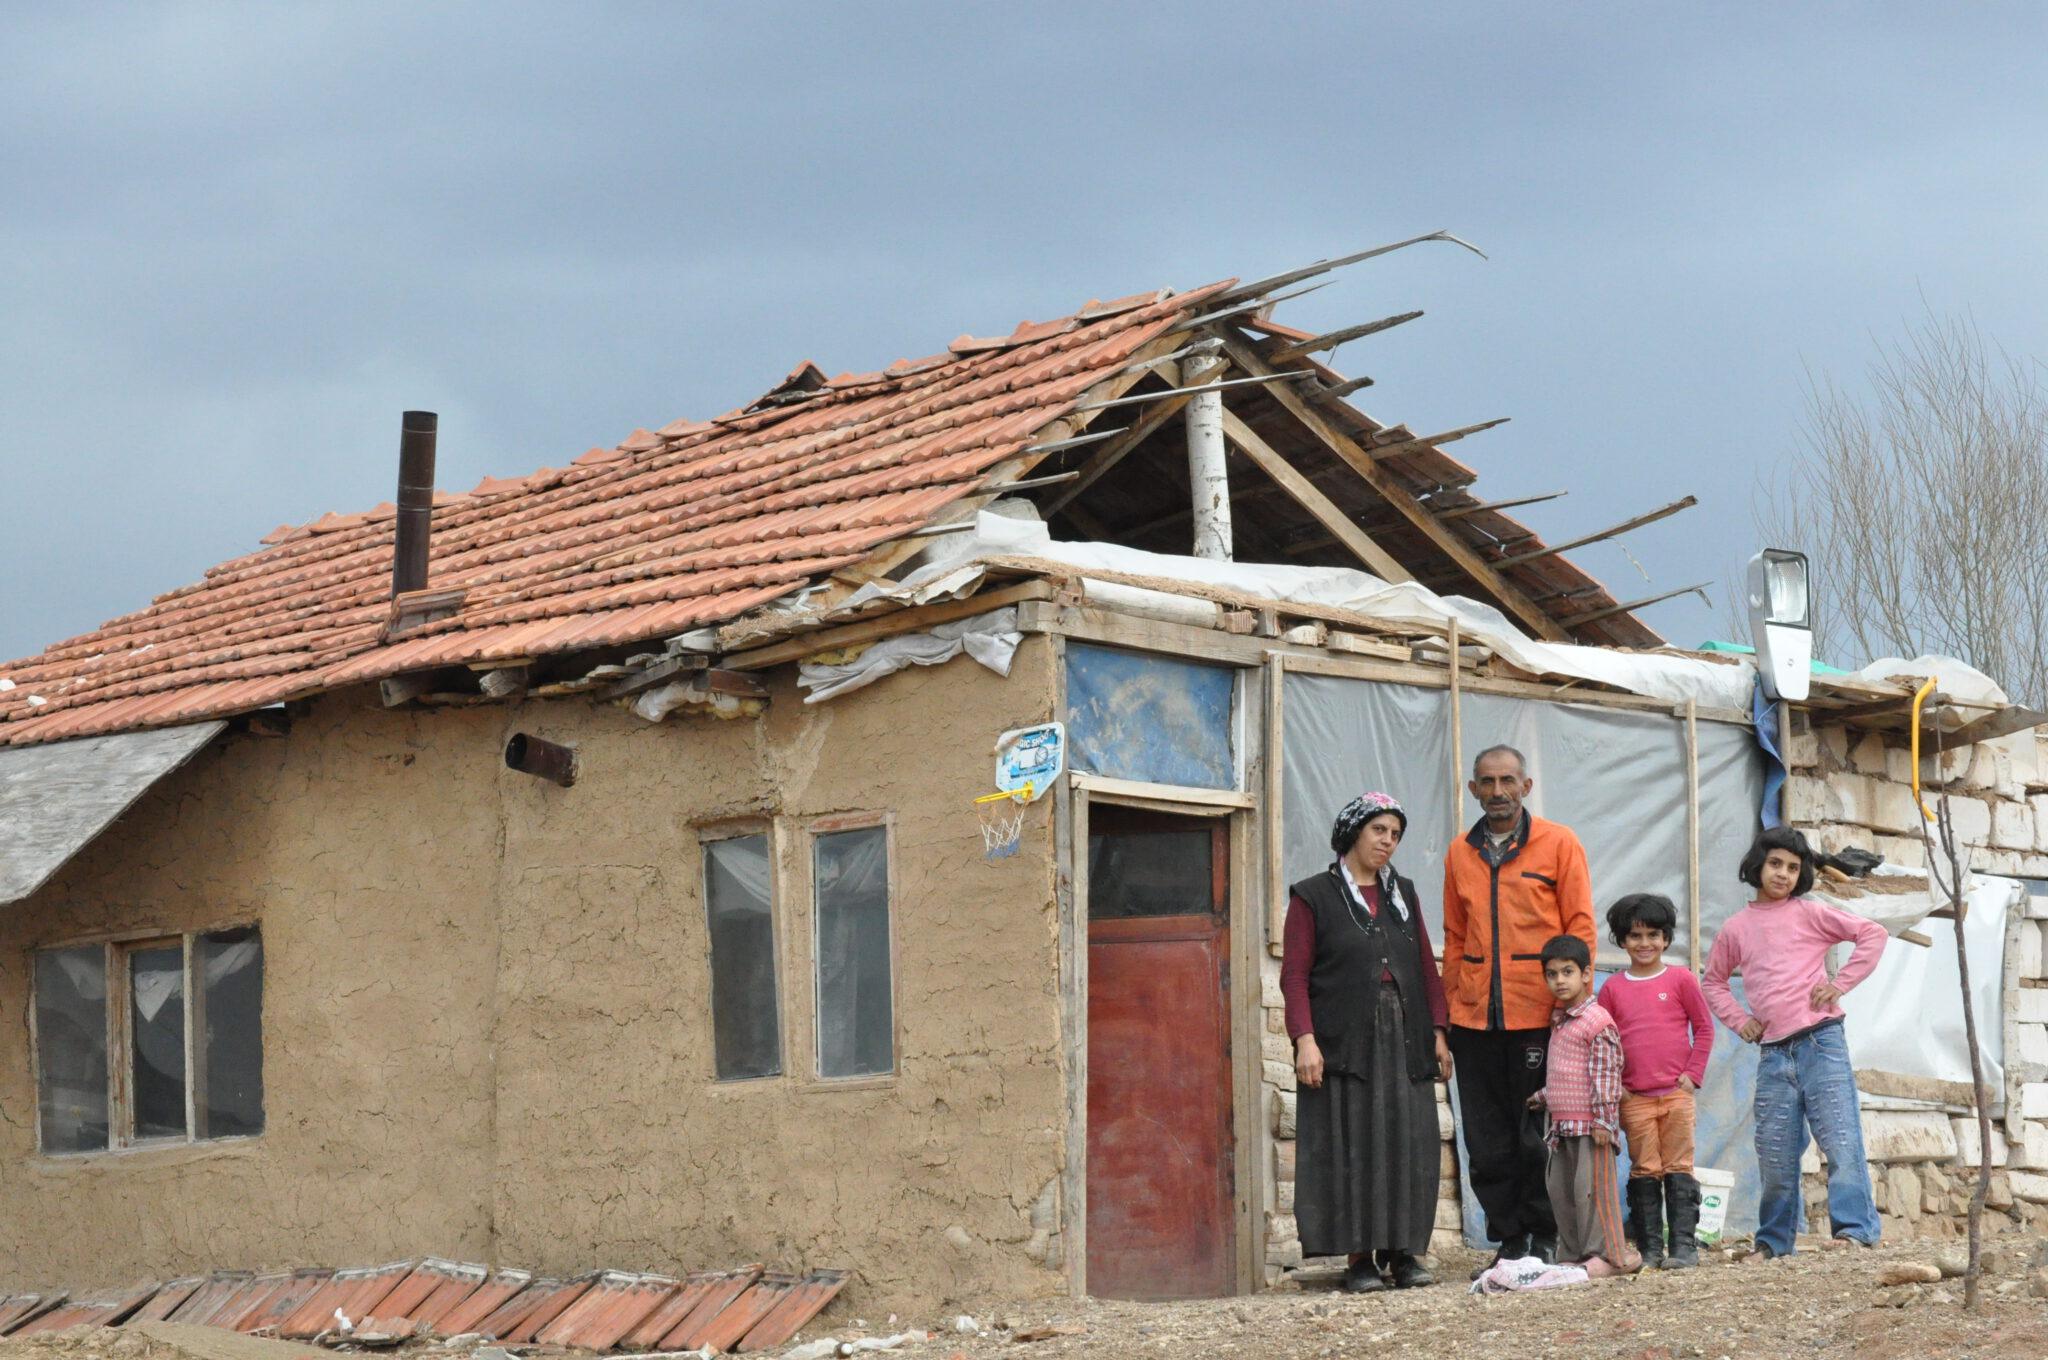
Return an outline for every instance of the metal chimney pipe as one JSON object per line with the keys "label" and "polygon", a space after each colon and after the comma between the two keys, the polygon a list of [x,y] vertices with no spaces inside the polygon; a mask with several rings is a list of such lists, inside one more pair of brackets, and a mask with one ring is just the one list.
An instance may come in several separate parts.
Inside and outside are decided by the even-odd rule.
{"label": "metal chimney pipe", "polygon": [[392,596],[423,589],[427,585],[438,419],[436,412],[406,411],[403,415],[397,498],[396,535],[393,564]]}
{"label": "metal chimney pipe", "polygon": [[509,738],[503,755],[508,768],[548,780],[566,788],[574,784],[577,773],[576,752],[571,748],[524,733],[518,733]]}

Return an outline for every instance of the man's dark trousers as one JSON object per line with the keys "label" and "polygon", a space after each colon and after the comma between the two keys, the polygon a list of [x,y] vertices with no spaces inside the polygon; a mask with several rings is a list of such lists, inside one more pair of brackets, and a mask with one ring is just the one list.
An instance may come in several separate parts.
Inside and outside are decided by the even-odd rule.
{"label": "man's dark trousers", "polygon": [[1545,1115],[1527,1109],[1527,1099],[1545,1085],[1549,1029],[1484,1031],[1451,1026],[1448,1038],[1454,1061],[1470,1186],[1486,1214],[1489,1237],[1501,1244],[1518,1235],[1555,1237],[1556,1227],[1546,1187],[1547,1152],[1543,1139]]}

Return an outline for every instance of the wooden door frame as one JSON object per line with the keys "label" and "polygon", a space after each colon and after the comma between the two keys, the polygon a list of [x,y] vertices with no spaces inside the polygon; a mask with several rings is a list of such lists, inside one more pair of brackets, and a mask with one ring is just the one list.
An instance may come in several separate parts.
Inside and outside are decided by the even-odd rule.
{"label": "wooden door frame", "polygon": [[1233,1154],[1233,1280],[1237,1294],[1255,1292],[1263,1283],[1258,1210],[1263,1201],[1265,1173],[1260,1118],[1262,1082],[1259,1000],[1262,985],[1259,962],[1264,930],[1263,915],[1255,911],[1258,874],[1248,871],[1254,846],[1253,812],[1244,794],[1099,779],[1078,772],[1060,783],[1067,810],[1056,825],[1065,842],[1061,858],[1068,866],[1068,891],[1062,895],[1059,946],[1067,1094],[1066,1162],[1062,1177],[1061,1228],[1070,1293],[1078,1298],[1088,1294],[1087,1265],[1088,844],[1090,804],[1095,802],[1227,820],[1229,868],[1227,945],[1231,994],[1225,1000],[1230,1053]]}

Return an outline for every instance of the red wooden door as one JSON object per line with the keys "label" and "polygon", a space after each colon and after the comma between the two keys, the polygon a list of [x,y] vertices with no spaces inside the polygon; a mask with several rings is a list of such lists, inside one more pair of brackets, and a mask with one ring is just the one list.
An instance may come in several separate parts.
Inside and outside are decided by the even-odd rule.
{"label": "red wooden door", "polygon": [[1228,992],[1228,840],[1224,819],[1181,817],[1096,804],[1090,808],[1088,1001],[1087,1248],[1089,1293],[1102,1297],[1153,1299],[1219,1296],[1234,1292],[1236,1240]]}

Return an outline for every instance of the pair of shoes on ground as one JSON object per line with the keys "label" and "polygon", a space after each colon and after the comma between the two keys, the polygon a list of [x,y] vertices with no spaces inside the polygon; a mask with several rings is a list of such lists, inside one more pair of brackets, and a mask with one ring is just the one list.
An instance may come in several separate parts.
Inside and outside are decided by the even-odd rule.
{"label": "pair of shoes on ground", "polygon": [[[1682,1269],[1698,1265],[1697,1230],[1701,1194],[1697,1180],[1689,1173],[1671,1173],[1660,1177],[1631,1177],[1627,1183],[1631,1243],[1642,1257],[1643,1268]],[[1665,1228],[1667,1217],[1670,1229],[1668,1255]]]}
{"label": "pair of shoes on ground", "polygon": [[1414,1254],[1403,1251],[1383,1251],[1369,1254],[1348,1267],[1341,1287],[1347,1293],[1366,1293],[1379,1292],[1389,1288],[1403,1289],[1429,1286],[1435,1284],[1435,1277]]}
{"label": "pair of shoes on ground", "polygon": [[1503,1239],[1492,1258],[1472,1271],[1471,1278],[1476,1280],[1493,1266],[1504,1260],[1517,1260],[1533,1256],[1549,1264],[1555,1264],[1557,1259],[1557,1241],[1554,1235],[1542,1234],[1513,1234]]}

